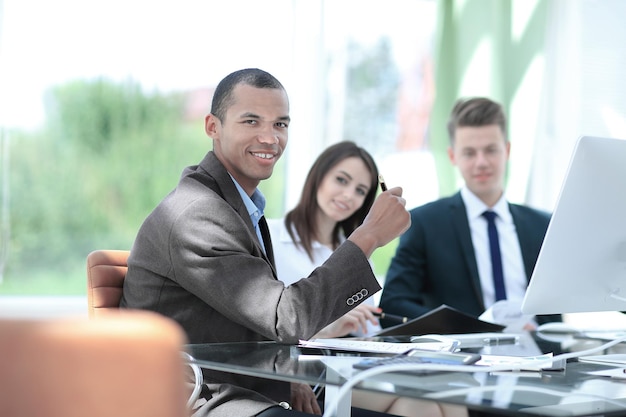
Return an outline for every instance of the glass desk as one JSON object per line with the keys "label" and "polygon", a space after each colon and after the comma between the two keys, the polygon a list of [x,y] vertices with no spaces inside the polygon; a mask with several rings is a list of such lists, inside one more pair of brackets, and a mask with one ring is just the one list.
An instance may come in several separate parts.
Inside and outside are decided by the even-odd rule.
{"label": "glass desk", "polygon": [[[419,398],[464,405],[470,409],[503,415],[554,416],[588,416],[593,415],[626,416],[626,380],[591,375],[587,372],[611,368],[607,366],[573,361],[567,363],[564,370],[512,372],[442,372],[424,375],[410,375],[403,373],[388,373],[375,376],[355,385],[356,389],[395,394],[399,396]],[[187,345],[188,351],[200,367],[225,372],[271,379],[325,386],[326,396],[326,405],[337,399],[337,391],[353,376],[360,372],[351,366],[363,357],[377,356],[371,354],[304,348],[272,342],[252,342]],[[472,350],[484,354],[522,356],[531,356],[550,351],[558,355],[559,344],[539,342],[532,334],[526,334],[515,344],[484,347]],[[339,398],[336,415],[348,416],[350,407],[350,395]]]}

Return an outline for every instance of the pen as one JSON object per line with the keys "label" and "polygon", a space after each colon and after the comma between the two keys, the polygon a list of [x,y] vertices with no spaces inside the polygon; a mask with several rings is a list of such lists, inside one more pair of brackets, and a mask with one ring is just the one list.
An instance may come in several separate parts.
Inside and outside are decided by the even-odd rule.
{"label": "pen", "polygon": [[386,312],[382,312],[380,313],[374,313],[373,312],[374,316],[381,318],[379,319],[385,319],[398,322],[401,323],[406,323],[409,319],[408,317],[404,317],[385,313]]}
{"label": "pen", "polygon": [[384,179],[382,175],[379,175],[378,178],[380,185],[381,189],[383,192],[387,191],[387,187],[384,181]]}

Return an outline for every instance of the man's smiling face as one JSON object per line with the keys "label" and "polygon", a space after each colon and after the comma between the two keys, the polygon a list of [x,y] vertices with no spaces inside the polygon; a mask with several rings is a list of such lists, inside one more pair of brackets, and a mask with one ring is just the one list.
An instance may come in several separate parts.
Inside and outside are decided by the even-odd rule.
{"label": "man's smiling face", "polygon": [[232,104],[228,108],[223,121],[212,115],[207,116],[205,127],[208,135],[214,139],[214,151],[228,171],[250,196],[261,181],[270,177],[276,163],[284,151],[288,141],[289,109],[288,99],[285,91],[281,89],[265,88],[257,88],[241,83],[234,88]]}

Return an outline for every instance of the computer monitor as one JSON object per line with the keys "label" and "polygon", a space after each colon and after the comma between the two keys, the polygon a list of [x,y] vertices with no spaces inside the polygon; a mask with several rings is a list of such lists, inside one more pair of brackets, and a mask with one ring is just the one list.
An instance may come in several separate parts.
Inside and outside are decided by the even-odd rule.
{"label": "computer monitor", "polygon": [[626,311],[626,140],[584,136],[578,140],[534,269],[522,306],[522,312],[526,314],[553,314],[583,312]]}

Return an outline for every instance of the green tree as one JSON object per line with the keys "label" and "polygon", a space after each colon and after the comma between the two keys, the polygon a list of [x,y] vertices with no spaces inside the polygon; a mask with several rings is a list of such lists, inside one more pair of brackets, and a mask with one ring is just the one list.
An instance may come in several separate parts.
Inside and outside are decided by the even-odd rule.
{"label": "green tree", "polygon": [[[0,285],[0,294],[84,294],[86,285],[85,262],[87,254],[95,249],[130,249],[136,233],[146,216],[176,184],[184,167],[197,164],[211,147],[211,140],[204,132],[202,119],[187,120],[184,113],[185,95],[180,93],[145,92],[136,82],[118,83],[104,79],[78,80],[54,87],[46,95],[47,124],[38,132],[11,132],[10,209],[10,239],[4,280]],[[282,207],[283,170],[279,167],[271,180],[263,183],[262,188],[268,199],[267,214],[280,215],[275,208]]]}
{"label": "green tree", "polygon": [[140,223],[154,205],[174,186],[183,166],[196,162],[210,146],[199,123],[198,131],[191,131],[182,117],[183,97],[179,94],[144,93],[138,85],[129,81],[120,85],[104,79],[91,81],[74,81],[52,88],[46,96],[47,122],[40,132],[16,132],[12,135],[10,185],[10,219],[11,231],[6,276],[0,292],[83,292],[85,285],[84,261],[87,253],[96,248],[129,248]]}
{"label": "green tree", "polygon": [[365,46],[352,42],[348,45],[348,64],[346,102],[344,126],[344,139],[352,140],[367,148],[371,153],[375,154],[393,149],[397,130],[396,113],[400,80],[399,73],[392,56],[391,43],[388,38],[381,38],[374,47]]}

